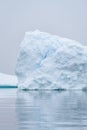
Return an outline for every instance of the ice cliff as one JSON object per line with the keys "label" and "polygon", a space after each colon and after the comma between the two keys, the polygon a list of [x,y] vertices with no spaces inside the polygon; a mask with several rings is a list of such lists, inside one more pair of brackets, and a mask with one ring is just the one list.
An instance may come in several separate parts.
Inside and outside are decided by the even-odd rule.
{"label": "ice cliff", "polygon": [[26,32],[25,35],[24,39],[20,45],[19,51],[17,59],[16,74],[18,78],[18,87],[21,89],[79,89],[87,87],[87,48],[86,46],[82,46],[81,44],[77,42],[66,38],[62,38],[58,36],[53,35],[43,32],[37,30],[33,32]]}

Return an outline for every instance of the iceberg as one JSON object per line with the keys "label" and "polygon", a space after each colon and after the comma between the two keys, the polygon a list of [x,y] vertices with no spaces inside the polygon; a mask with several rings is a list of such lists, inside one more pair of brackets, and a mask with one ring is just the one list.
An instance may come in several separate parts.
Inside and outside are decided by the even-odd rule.
{"label": "iceberg", "polygon": [[86,88],[87,86],[87,47],[83,45],[76,41],[54,35],[48,34],[50,33],[41,32],[38,30],[31,32],[26,32],[25,35],[24,39],[20,45],[19,50],[18,56],[17,58],[16,73],[18,80],[18,85],[19,89],[26,89],[24,90],[31,89],[79,89]]}
{"label": "iceberg", "polygon": [[0,89],[2,87],[3,88],[7,86],[10,88],[10,87],[14,87],[15,86],[16,88],[17,84],[17,77],[14,75],[10,75],[2,73],[0,73]]}

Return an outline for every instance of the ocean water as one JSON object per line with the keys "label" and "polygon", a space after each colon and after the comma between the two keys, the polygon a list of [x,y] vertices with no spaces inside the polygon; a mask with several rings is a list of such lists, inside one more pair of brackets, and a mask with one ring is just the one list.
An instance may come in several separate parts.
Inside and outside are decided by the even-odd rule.
{"label": "ocean water", "polygon": [[14,89],[0,89],[0,130],[87,130],[87,93],[82,91],[27,91],[17,90],[16,88]]}

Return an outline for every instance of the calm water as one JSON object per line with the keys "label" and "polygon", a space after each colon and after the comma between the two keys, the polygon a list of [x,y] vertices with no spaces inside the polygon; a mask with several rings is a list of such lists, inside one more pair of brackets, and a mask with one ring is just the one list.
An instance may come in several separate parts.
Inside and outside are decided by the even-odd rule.
{"label": "calm water", "polygon": [[21,91],[17,91],[17,89],[0,89],[0,130],[87,130],[87,93],[80,91],[66,91],[62,92],[54,91],[33,91],[27,92]]}

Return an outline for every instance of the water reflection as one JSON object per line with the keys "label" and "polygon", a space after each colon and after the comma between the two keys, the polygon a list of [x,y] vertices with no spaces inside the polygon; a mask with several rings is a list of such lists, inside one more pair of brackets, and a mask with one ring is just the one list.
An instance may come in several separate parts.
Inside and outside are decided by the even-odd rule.
{"label": "water reflection", "polygon": [[81,91],[67,91],[63,92],[53,91],[32,91],[26,92],[22,91],[18,91],[18,94],[16,102],[16,109],[18,121],[18,124],[19,130],[87,130],[87,94]]}

